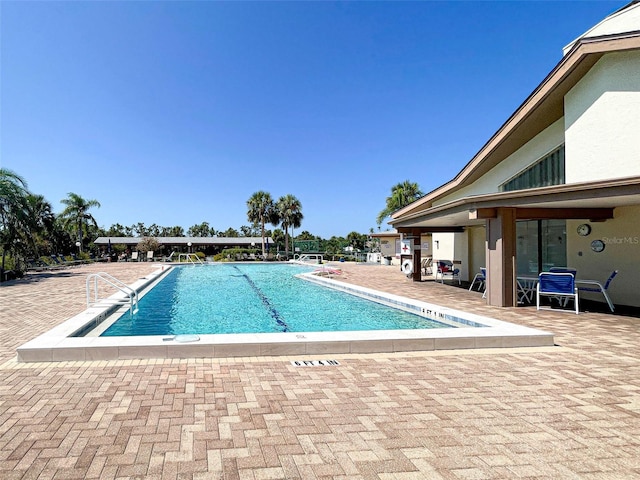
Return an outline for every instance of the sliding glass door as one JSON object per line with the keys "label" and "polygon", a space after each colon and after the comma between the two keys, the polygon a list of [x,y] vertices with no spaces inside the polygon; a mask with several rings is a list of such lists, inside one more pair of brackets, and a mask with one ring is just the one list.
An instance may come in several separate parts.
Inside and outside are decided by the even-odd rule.
{"label": "sliding glass door", "polygon": [[524,276],[535,276],[542,271],[546,271],[555,266],[566,266],[567,261],[566,238],[566,220],[530,220],[528,221],[517,221],[516,226],[516,256],[517,274]]}

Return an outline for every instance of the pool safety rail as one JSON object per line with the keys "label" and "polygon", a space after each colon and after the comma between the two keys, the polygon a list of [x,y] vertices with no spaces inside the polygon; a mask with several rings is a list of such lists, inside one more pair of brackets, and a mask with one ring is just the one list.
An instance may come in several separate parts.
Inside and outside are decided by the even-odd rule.
{"label": "pool safety rail", "polygon": [[178,260],[177,260],[179,263],[183,261],[189,262],[193,264],[199,264],[197,263],[204,265],[204,263],[198,256],[198,255],[191,253],[180,253],[178,256]]}
{"label": "pool safety rail", "polygon": [[300,255],[296,255],[293,260],[300,263],[307,264],[312,263],[316,264],[317,263],[321,264],[325,261],[322,254],[302,254]]}
{"label": "pool safety rail", "polygon": [[[87,276],[86,284],[87,310],[93,305],[101,303],[110,302],[110,304],[130,304],[130,313],[135,314],[138,310],[138,293],[137,291],[111,275],[105,272],[98,272]],[[99,280],[124,293],[127,298],[100,298],[99,291]],[[92,296],[91,287],[93,284],[93,294]]]}

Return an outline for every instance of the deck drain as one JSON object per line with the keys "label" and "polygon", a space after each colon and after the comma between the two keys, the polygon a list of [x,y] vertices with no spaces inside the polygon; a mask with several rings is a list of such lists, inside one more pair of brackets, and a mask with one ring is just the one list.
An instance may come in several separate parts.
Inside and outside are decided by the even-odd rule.
{"label": "deck drain", "polygon": [[338,366],[341,364],[335,360],[299,360],[297,361],[291,361],[291,364],[296,367],[305,367],[326,366]]}

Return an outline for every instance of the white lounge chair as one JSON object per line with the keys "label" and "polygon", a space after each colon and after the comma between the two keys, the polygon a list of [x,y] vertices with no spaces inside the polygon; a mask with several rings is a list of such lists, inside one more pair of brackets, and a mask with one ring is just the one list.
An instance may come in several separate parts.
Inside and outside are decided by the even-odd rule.
{"label": "white lounge chair", "polygon": [[486,280],[486,268],[484,267],[480,267],[480,272],[476,273],[473,279],[469,288],[469,291],[472,291],[476,283],[478,283],[478,291],[484,291],[486,288],[485,282]]}

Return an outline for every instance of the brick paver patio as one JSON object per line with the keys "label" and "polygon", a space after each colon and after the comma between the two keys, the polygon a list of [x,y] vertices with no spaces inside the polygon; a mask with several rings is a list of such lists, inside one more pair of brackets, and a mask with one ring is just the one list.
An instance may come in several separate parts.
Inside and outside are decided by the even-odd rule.
{"label": "brick paver patio", "polygon": [[0,286],[0,479],[120,479],[131,478],[168,479],[476,479],[546,478],[561,479],[640,479],[640,319],[616,315],[537,312],[531,308],[498,309],[485,306],[479,294],[428,282],[415,284],[406,280],[394,267],[346,265],[340,279],[555,332],[557,346],[541,348],[331,356],[341,365],[328,367],[293,367],[290,357],[19,364],[15,360],[15,348],[85,308],[84,283],[87,274],[101,268],[129,283],[151,271],[153,263],[93,265],[42,275]]}

